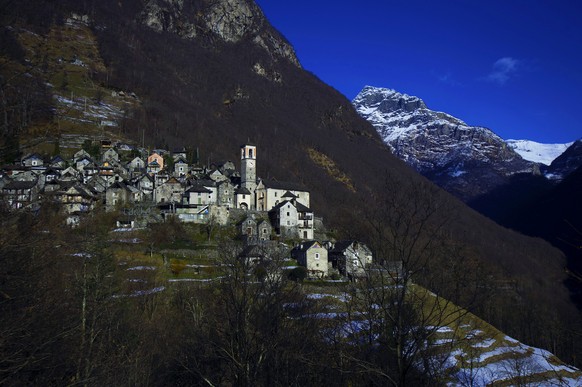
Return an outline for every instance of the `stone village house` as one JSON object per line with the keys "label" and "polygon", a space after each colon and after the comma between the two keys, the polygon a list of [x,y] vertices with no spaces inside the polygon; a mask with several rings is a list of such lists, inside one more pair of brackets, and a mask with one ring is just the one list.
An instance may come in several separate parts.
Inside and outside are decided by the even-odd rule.
{"label": "stone village house", "polygon": [[317,241],[306,241],[299,244],[291,250],[291,256],[297,260],[298,264],[306,268],[309,277],[317,277],[321,278],[327,276],[329,271],[328,252],[326,248]]}

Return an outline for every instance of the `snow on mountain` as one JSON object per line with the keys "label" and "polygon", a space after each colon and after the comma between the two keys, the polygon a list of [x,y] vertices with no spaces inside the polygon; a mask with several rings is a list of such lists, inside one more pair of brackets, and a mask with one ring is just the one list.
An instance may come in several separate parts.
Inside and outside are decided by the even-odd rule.
{"label": "snow on mountain", "polygon": [[562,144],[545,144],[527,140],[517,140],[509,139],[506,140],[507,144],[519,154],[523,159],[542,164],[549,165],[568,148],[573,144],[573,142]]}
{"label": "snow on mountain", "polygon": [[359,114],[371,123],[394,154],[439,185],[465,200],[480,195],[505,182],[512,174],[538,172],[537,165],[524,159],[510,147],[497,135],[487,128],[470,126],[463,121],[446,113],[430,110],[420,98],[400,93],[391,89],[365,86],[352,102]]}

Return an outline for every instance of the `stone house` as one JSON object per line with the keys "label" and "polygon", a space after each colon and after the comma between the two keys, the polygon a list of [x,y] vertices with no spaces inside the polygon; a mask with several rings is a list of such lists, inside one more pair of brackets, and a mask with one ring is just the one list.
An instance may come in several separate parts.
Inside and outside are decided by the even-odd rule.
{"label": "stone house", "polygon": [[220,170],[216,169],[208,174],[208,178],[218,183],[224,181],[228,180],[227,176],[224,175]]}
{"label": "stone house", "polygon": [[309,240],[314,239],[314,215],[313,211],[299,202],[294,202],[296,206],[297,210],[297,223],[299,238],[305,240]]}
{"label": "stone house", "polygon": [[235,194],[235,188],[233,184],[229,180],[225,180],[217,183],[217,204],[225,207],[230,208],[235,206],[234,200]]}
{"label": "stone house", "polygon": [[371,250],[364,244],[360,242],[352,240],[335,242],[328,253],[329,259],[333,267],[339,270],[342,275],[354,278],[361,276],[365,274],[365,268],[372,263],[373,258]]}
{"label": "stone house", "polygon": [[18,171],[18,173],[13,173],[11,177],[12,177],[13,180],[24,181],[36,181],[40,178],[36,171],[31,170],[27,168],[28,169]]}
{"label": "stone house", "polygon": [[239,225],[240,229],[240,233],[244,241],[248,244],[256,243],[257,231],[257,221],[253,215],[248,215]]}
{"label": "stone house", "polygon": [[91,159],[91,157],[88,152],[87,152],[83,149],[81,149],[74,154],[73,159],[74,163],[78,163],[76,162],[84,158],[88,158]]}
{"label": "stone house", "polygon": [[184,194],[183,204],[194,205],[207,205],[214,204],[216,201],[212,191],[200,184],[196,184],[188,189]]}
{"label": "stone house", "polygon": [[51,166],[46,169],[44,173],[45,178],[45,182],[49,182],[58,180],[61,176],[61,174],[62,170],[60,168],[54,167]]}
{"label": "stone house", "polygon": [[309,276],[312,277],[324,277],[328,275],[328,252],[324,246],[317,241],[307,241],[299,244],[291,250],[291,256],[297,260],[298,264],[306,268]]}
{"label": "stone house", "polygon": [[179,178],[180,177],[185,177],[188,173],[188,168],[189,170],[188,163],[183,158],[179,158],[175,161],[174,166],[174,176]]}
{"label": "stone house", "polygon": [[72,167],[67,167],[66,169],[62,171],[60,178],[61,181],[67,181],[80,180],[80,174],[77,170]]}
{"label": "stone house", "polygon": [[248,245],[239,253],[238,258],[245,261],[247,265],[253,266],[267,259],[268,255],[264,248],[260,246],[256,245]]}
{"label": "stone house", "polygon": [[264,219],[256,219],[256,216],[253,214],[248,214],[246,218],[241,222],[239,224],[240,232],[242,236],[243,241],[247,244],[259,244],[266,241],[269,241],[271,236],[272,231],[272,227],[269,221]]}
{"label": "stone house", "polygon": [[161,167],[161,166],[157,160],[152,160],[154,161],[148,162],[147,168],[147,172],[152,175],[154,175],[160,172],[162,168]]}
{"label": "stone house", "polygon": [[148,199],[153,200],[153,194],[155,185],[154,182],[154,178],[150,175],[146,173],[134,180],[134,184],[138,189],[142,191],[144,199]]}
{"label": "stone house", "polygon": [[41,156],[35,153],[28,155],[21,159],[21,165],[28,167],[32,167],[43,166],[44,162]]}
{"label": "stone house", "polygon": [[184,193],[184,188],[181,182],[172,176],[168,181],[154,189],[154,201],[157,203],[171,202],[178,203],[182,203],[182,197]]}
{"label": "stone house", "polygon": [[217,166],[219,171],[225,176],[229,178],[231,178],[236,175],[237,175],[236,167],[234,163],[233,162],[229,160],[230,161],[220,162]]}
{"label": "stone house", "polygon": [[80,172],[83,172],[85,167],[88,165],[95,165],[95,164],[91,158],[87,155],[88,156],[83,156],[75,160],[75,169]]}
{"label": "stone house", "polygon": [[7,206],[12,209],[20,209],[28,206],[39,199],[39,189],[36,181],[25,180],[23,181],[14,180],[6,183],[2,189],[2,197]]}
{"label": "stone house", "polygon": [[142,201],[142,197],[143,195],[141,191],[123,181],[119,181],[112,184],[107,190],[105,195],[106,209],[107,211],[111,211],[120,205],[124,205],[130,203],[136,203]]}
{"label": "stone house", "polygon": [[[151,168],[153,169],[157,169],[157,171],[156,172],[152,172],[150,173],[156,173],[162,170],[163,170],[164,166],[164,161],[163,157],[159,154],[155,152],[154,152],[147,158],[148,172],[150,172],[149,169]],[[154,162],[155,168],[152,165]]]}
{"label": "stone house", "polygon": [[311,240],[314,236],[314,230],[313,213],[309,208],[294,200],[286,200],[274,207],[269,213],[269,217],[274,228],[277,234],[285,238],[296,238],[306,240]]}
{"label": "stone house", "polygon": [[297,224],[298,220],[297,207],[290,201],[285,201],[275,206],[274,208],[269,211],[269,217],[276,233],[284,238],[298,238],[298,231]]}
{"label": "stone house", "polygon": [[155,187],[158,187],[166,183],[172,177],[168,172],[164,170],[154,175],[153,176],[155,183]]}
{"label": "stone house", "polygon": [[130,192],[126,184],[122,182],[116,182],[107,188],[105,193],[105,197],[106,211],[113,211],[116,207],[130,202]]}
{"label": "stone house", "polygon": [[87,212],[93,209],[94,206],[98,199],[94,192],[89,188],[77,182],[67,182],[62,185],[61,189],[55,193],[55,197],[62,205],[64,212],[69,214],[83,212]]}
{"label": "stone house", "polygon": [[240,187],[235,190],[235,204],[236,208],[241,208],[239,209],[247,210],[252,208],[252,201],[253,197],[251,193],[247,188],[243,187]]}
{"label": "stone house", "polygon": [[172,157],[174,161],[175,162],[176,162],[180,159],[185,160],[187,159],[187,152],[185,148],[181,148],[183,149],[175,150],[172,153]]}
{"label": "stone house", "polygon": [[306,207],[310,207],[310,193],[304,188],[296,184],[290,183],[286,183],[270,180],[264,180],[260,179],[256,188],[256,208],[261,211],[268,211],[272,209],[281,202],[289,199],[289,197],[285,198],[283,196],[290,193],[295,196],[296,201]]}
{"label": "stone house", "polygon": [[100,166],[99,171],[99,175],[104,177],[105,178],[106,178],[115,174],[115,168],[111,165],[109,161],[106,161]]}
{"label": "stone house", "polygon": [[257,231],[258,241],[261,242],[265,241],[270,240],[271,235],[273,229],[269,221],[263,219],[258,222],[257,227]]}
{"label": "stone house", "polygon": [[218,200],[218,190],[216,182],[215,182],[211,180],[198,180],[195,185],[199,185],[207,189],[212,192],[209,195],[209,204],[217,204]]}
{"label": "stone house", "polygon": [[58,168],[66,168],[67,164],[65,160],[59,155],[56,155],[51,159],[49,164],[51,167]]}
{"label": "stone house", "polygon": [[102,154],[102,162],[113,161],[119,162],[119,155],[116,151],[116,150],[110,147]]}
{"label": "stone house", "polygon": [[85,182],[86,186],[90,188],[94,191],[100,194],[104,193],[110,184],[105,178],[99,175],[94,175]]}
{"label": "stone house", "polygon": [[133,172],[137,170],[142,171],[145,167],[145,162],[139,157],[135,157],[134,159],[130,161],[127,165],[127,169],[131,172]]}

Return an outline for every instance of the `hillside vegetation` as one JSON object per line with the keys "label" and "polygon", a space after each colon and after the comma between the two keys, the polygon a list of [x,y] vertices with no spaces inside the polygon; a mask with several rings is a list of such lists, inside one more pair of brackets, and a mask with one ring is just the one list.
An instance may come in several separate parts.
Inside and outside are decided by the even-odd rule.
{"label": "hillside vegetation", "polygon": [[[235,158],[239,145],[250,140],[261,150],[257,176],[301,183],[310,189],[313,209],[341,236],[373,242],[372,216],[397,194],[409,199],[422,192],[447,205],[436,209],[435,223],[444,221],[446,237],[478,261],[493,295],[474,307],[473,311],[511,336],[535,346],[550,348],[568,363],[579,359],[579,316],[563,283],[565,279],[563,255],[545,242],[504,229],[437,189],[390,154],[371,126],[357,115],[348,100],[294,63],[256,45],[251,34],[235,42],[225,41],[211,31],[200,30],[195,39],[185,39],[173,32],[157,32],[139,23],[142,1],[1,1],[2,26],[0,50],[2,139],[3,161],[11,164],[20,153],[37,150],[45,154],[63,153],[79,139],[100,137],[123,138],[152,147],[199,147],[201,160],[214,161]],[[177,299],[147,298],[125,308],[111,308],[111,320],[127,313],[132,325],[144,324],[133,337],[124,337],[124,327],[108,320],[108,345],[125,346],[124,339],[156,344],[118,355],[127,359],[111,357],[107,366],[123,364],[135,371],[145,365],[131,356],[142,356],[160,366],[155,377],[163,379],[168,367],[203,361],[190,348],[200,348],[195,328],[211,336],[215,329],[207,318],[225,310],[197,310],[198,296],[184,296],[177,290]],[[288,357],[272,359],[278,364],[289,364],[297,360],[293,351],[310,359],[319,356],[306,343],[290,343]],[[172,360],[159,353],[148,355],[149,347],[179,345],[181,352]],[[60,316],[79,316],[78,302],[71,313],[47,313],[46,323],[66,327]],[[31,291],[30,308],[36,296],[49,299],[63,289],[39,296],[26,280],[10,284]],[[80,380],[85,360],[78,360],[78,365],[59,380]],[[58,277],[72,275],[61,266],[83,264],[69,261],[51,262]],[[89,22],[71,25],[66,22],[73,12],[89,16]],[[203,15],[210,1],[193,1],[193,15]],[[313,383],[323,382],[330,371],[306,373]],[[60,340],[48,326],[37,342]],[[27,244],[23,230],[9,239],[18,246]],[[11,261],[11,250],[2,251],[2,265],[20,265]],[[128,380],[128,384],[146,384],[161,380]],[[181,368],[180,378],[194,375],[196,371]],[[300,371],[292,369],[283,382],[290,382]],[[161,305],[179,307],[161,315]],[[105,305],[112,300],[109,295],[97,296]],[[266,20],[260,27],[275,34]],[[87,227],[85,238],[92,238],[95,231]],[[23,279],[36,271],[35,267],[21,274]],[[475,271],[460,260],[461,270]],[[43,348],[38,348],[39,359],[46,360]],[[297,335],[307,337],[300,329],[312,329],[308,326],[300,326]],[[64,348],[80,345],[76,338]],[[212,355],[223,358],[229,354],[219,352]],[[68,352],[56,347],[62,355],[85,349]],[[54,246],[42,253],[56,253]],[[211,370],[214,365],[197,363]],[[186,336],[186,343],[175,343]]]}
{"label": "hillside vegetation", "polygon": [[[550,383],[576,385],[582,378],[582,373],[545,351],[519,343],[462,308],[412,283],[405,305],[413,307],[402,315],[407,331],[407,354],[400,359],[384,348],[393,327],[376,318],[384,306],[364,302],[368,296],[399,294],[401,287],[392,285],[372,289],[348,282],[297,281],[284,254],[258,266],[237,258],[242,245],[235,240],[232,226],[215,229],[209,241],[205,228],[172,222],[142,230],[110,229],[115,214],[97,213],[73,231],[62,229],[60,215],[47,205],[38,216],[3,214],[0,254],[12,258],[2,262],[0,321],[3,333],[0,345],[0,383],[8,385],[30,384],[147,385],[292,385],[372,385],[508,385],[512,383]],[[396,364],[401,359],[408,365],[399,375]],[[421,329],[413,323],[419,316],[428,324]]]}

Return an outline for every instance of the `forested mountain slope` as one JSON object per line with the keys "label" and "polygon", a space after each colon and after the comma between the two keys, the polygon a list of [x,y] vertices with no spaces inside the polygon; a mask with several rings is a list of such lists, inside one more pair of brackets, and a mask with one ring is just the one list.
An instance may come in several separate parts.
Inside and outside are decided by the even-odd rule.
{"label": "forested mountain slope", "polygon": [[[41,142],[56,144],[65,135],[83,135],[85,130],[99,133],[104,129],[65,124],[66,111],[54,94],[83,93],[83,82],[101,91],[92,97],[98,100],[100,92],[113,90],[134,93],[138,101],[121,108],[117,126],[109,130],[109,135],[130,138],[149,147],[197,147],[203,160],[237,159],[239,145],[250,140],[258,146],[258,176],[303,184],[311,191],[312,207],[340,237],[357,237],[374,245],[374,235],[370,220],[392,197],[396,187],[412,198],[430,192],[436,215],[433,219],[448,220],[441,225],[453,245],[461,246],[482,264],[489,287],[495,288],[496,296],[475,311],[511,335],[530,344],[547,347],[550,341],[545,325],[559,315],[559,343],[569,343],[571,331],[565,329],[576,323],[575,312],[563,283],[566,277],[563,255],[544,241],[527,237],[500,227],[434,186],[391,154],[370,124],[361,118],[342,95],[300,67],[289,45],[265,19],[260,10],[252,0],[190,1],[113,1],[4,1],[0,3],[2,19],[2,88],[4,95],[2,132],[5,155],[19,141],[21,148]],[[73,86],[66,69],[60,68],[50,61],[74,63],[75,57],[61,58],[42,51],[43,44],[27,47],[24,37],[31,33],[39,39],[76,39],[62,34],[72,12],[89,16],[85,26],[96,42],[98,57],[86,58],[87,78]],[[32,90],[34,95],[21,110],[32,115],[25,122],[7,106],[17,106]],[[47,82],[58,73],[59,85]],[[535,314],[536,326],[531,325]]]}

